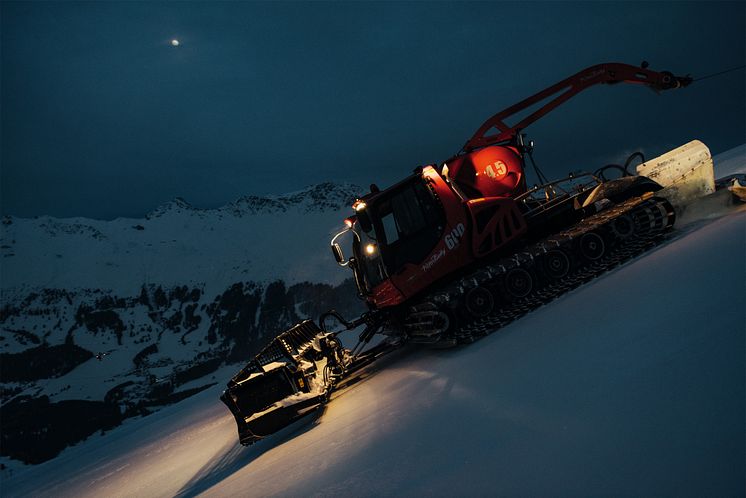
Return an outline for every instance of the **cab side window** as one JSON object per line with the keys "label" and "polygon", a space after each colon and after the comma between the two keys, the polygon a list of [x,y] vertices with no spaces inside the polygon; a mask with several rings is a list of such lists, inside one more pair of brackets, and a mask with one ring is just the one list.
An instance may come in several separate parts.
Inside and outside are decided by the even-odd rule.
{"label": "cab side window", "polygon": [[387,249],[384,256],[384,261],[390,274],[394,274],[405,264],[409,263],[416,264],[422,262],[441,238],[444,219],[444,214],[426,185],[421,182],[416,182],[393,194],[390,199],[380,204],[378,208],[378,216],[380,220]]}

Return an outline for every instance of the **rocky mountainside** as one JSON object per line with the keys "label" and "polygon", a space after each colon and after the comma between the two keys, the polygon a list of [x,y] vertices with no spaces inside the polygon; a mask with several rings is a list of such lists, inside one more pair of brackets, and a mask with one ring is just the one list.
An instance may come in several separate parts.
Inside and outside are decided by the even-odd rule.
{"label": "rocky mountainside", "polygon": [[128,417],[142,416],[224,380],[210,375],[225,363],[243,362],[286,326],[334,307],[351,315],[363,310],[347,272],[335,265],[328,250],[329,236],[338,230],[345,212],[361,189],[352,185],[326,184],[283,196],[242,198],[218,209],[195,209],[179,198],[155,210],[144,219],[118,219],[110,221],[41,217],[34,219],[4,218],[2,226],[2,307],[0,311],[0,369],[3,430],[1,454],[33,464],[52,458],[67,446],[99,430],[109,429]]}

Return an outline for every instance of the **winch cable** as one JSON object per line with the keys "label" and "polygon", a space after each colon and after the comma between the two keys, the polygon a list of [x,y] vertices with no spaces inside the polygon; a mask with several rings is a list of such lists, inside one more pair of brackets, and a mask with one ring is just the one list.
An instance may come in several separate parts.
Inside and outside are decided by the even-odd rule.
{"label": "winch cable", "polygon": [[726,74],[735,71],[746,68],[746,65],[742,65],[714,73],[701,77],[693,79],[693,81],[701,81],[710,78]]}

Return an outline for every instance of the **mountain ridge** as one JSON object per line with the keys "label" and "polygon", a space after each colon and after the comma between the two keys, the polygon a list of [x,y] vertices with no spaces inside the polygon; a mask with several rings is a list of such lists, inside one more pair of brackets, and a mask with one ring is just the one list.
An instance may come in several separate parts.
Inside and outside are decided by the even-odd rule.
{"label": "mountain ridge", "polygon": [[218,290],[241,278],[267,282],[278,279],[291,283],[310,281],[338,284],[348,275],[328,264],[328,240],[342,225],[343,214],[362,189],[354,184],[324,182],[292,193],[269,196],[244,196],[219,208],[211,209],[196,208],[183,199],[178,197],[160,206],[143,218],[119,218],[107,221],[84,218],[57,218],[46,216],[31,218],[4,217],[0,229],[0,266],[3,276],[0,288],[6,291],[16,288],[105,288],[121,293],[135,293],[142,284],[155,283],[170,285],[190,283],[213,285]]}

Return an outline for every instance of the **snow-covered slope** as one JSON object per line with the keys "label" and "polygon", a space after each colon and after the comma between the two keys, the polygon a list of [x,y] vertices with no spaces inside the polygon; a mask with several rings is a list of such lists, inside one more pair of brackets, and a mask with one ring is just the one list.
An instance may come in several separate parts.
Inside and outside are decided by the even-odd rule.
{"label": "snow-covered slope", "polygon": [[[45,464],[18,470],[3,482],[3,496],[310,496],[432,495],[437,496],[517,495],[528,496],[743,496],[746,447],[744,357],[746,329],[746,210],[740,208],[715,220],[690,224],[683,236],[645,256],[586,285],[472,345],[448,351],[415,351],[394,359],[376,375],[337,398],[317,420],[309,420],[250,448],[239,447],[233,418],[218,400],[219,385],[148,417],[129,420],[104,437],[94,436]],[[227,367],[213,375],[226,381],[234,370]]]}
{"label": "snow-covered slope", "polygon": [[225,362],[240,361],[259,350],[268,339],[302,318],[313,317],[332,306],[352,316],[361,308],[349,281],[340,283],[350,272],[335,266],[327,244],[360,189],[353,185],[326,184],[313,186],[302,191],[274,197],[246,197],[219,209],[197,210],[178,199],[155,210],[145,219],[101,220],[40,218],[35,219],[3,218],[0,228],[0,294],[0,417],[4,418],[0,453],[36,463],[55,456],[60,449],[128,417],[151,412],[210,385],[209,374]]}
{"label": "snow-covered slope", "polygon": [[290,284],[305,281],[336,284],[348,276],[344,271],[329,271],[329,239],[342,225],[342,215],[362,189],[354,185],[324,183],[294,193],[271,197],[245,197],[218,209],[195,209],[182,199],[176,199],[156,209],[144,219],[120,219],[105,221],[82,218],[62,219],[43,217],[29,219],[4,217],[0,243],[3,292],[11,295],[37,288],[56,288],[69,289],[91,288],[110,290],[122,295],[136,294],[143,284],[174,285],[208,285],[208,291],[220,291],[238,280],[266,281],[280,279]]}

